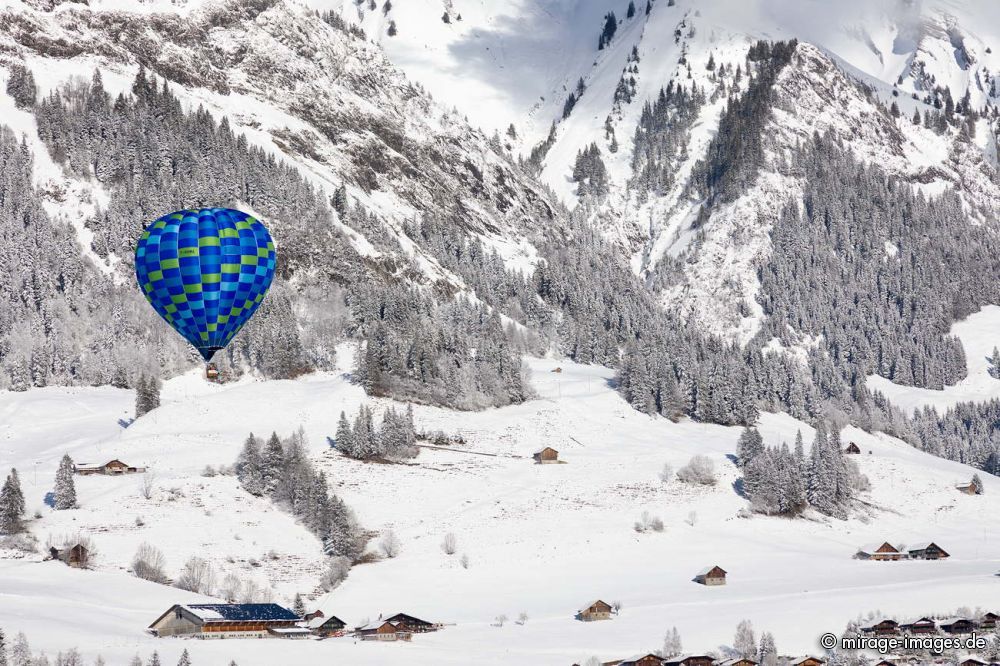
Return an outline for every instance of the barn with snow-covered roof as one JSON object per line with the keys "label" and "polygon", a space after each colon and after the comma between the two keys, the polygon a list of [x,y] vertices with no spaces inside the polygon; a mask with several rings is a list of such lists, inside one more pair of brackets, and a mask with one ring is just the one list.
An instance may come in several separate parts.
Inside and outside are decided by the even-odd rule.
{"label": "barn with snow-covered roof", "polygon": [[175,604],[148,627],[149,631],[159,637],[182,635],[197,635],[202,638],[264,638],[282,635],[282,630],[295,628],[300,619],[293,611],[274,603],[259,603],[255,604]]}

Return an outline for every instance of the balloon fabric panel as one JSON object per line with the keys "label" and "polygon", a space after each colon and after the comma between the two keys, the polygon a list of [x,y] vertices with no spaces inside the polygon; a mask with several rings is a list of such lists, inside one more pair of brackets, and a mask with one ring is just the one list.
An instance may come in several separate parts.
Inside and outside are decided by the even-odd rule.
{"label": "balloon fabric panel", "polygon": [[245,213],[229,209],[214,208],[180,211],[166,215],[153,222],[142,235],[136,249],[136,274],[140,288],[157,313],[198,349],[207,362],[217,350],[226,346],[259,306],[273,278],[276,255],[272,239],[263,224]]}

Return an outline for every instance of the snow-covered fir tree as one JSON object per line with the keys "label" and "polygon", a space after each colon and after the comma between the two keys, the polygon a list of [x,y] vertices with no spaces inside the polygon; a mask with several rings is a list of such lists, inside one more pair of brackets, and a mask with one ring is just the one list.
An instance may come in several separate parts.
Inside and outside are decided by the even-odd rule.
{"label": "snow-covered fir tree", "polygon": [[77,501],[74,478],[75,465],[69,455],[65,454],[62,458],[56,473],[54,491],[54,508],[60,510],[71,509],[77,507]]}

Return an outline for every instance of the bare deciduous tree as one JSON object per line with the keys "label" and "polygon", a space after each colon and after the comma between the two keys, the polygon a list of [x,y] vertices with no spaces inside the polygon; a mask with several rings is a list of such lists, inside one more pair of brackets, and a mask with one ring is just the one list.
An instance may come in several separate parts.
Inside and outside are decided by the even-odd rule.
{"label": "bare deciduous tree", "polygon": [[130,566],[131,571],[136,577],[161,584],[167,582],[167,577],[164,572],[165,559],[161,551],[151,544],[143,542],[137,549]]}
{"label": "bare deciduous tree", "polygon": [[401,548],[399,540],[394,531],[390,529],[384,533],[379,543],[379,548],[384,556],[391,559],[396,557],[399,553]]}

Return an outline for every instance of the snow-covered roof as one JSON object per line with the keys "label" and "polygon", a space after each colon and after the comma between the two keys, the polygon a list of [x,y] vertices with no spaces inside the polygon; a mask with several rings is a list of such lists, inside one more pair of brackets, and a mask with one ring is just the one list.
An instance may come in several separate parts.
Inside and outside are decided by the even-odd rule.
{"label": "snow-covered roof", "polygon": [[183,606],[193,614],[206,622],[233,621],[295,621],[300,619],[294,612],[277,604],[271,603],[258,603],[256,604],[190,604]]}
{"label": "snow-covered roof", "polygon": [[756,664],[759,663],[754,660],[744,657],[734,657],[723,661],[717,662],[717,666],[731,666],[738,663],[743,662],[748,662]]}
{"label": "snow-covered roof", "polygon": [[312,633],[308,628],[302,627],[272,627],[267,630],[271,633],[281,635],[307,635]]}
{"label": "snow-covered roof", "polygon": [[387,620],[379,620],[370,622],[356,629],[358,631],[369,631],[377,629],[385,624],[389,624],[393,626],[398,628],[396,624]]}
{"label": "snow-covered roof", "polygon": [[343,621],[336,617],[337,616],[318,616],[311,619],[306,622],[306,626],[312,629],[318,628],[330,621],[335,620],[344,625]]}
{"label": "snow-covered roof", "polygon": [[871,543],[863,545],[858,551],[864,553],[872,554],[876,553],[879,549],[886,545],[888,545],[898,552],[898,548],[894,545],[887,541],[882,541],[884,542]]}
{"label": "snow-covered roof", "polygon": [[611,604],[607,603],[600,599],[595,599],[582,607],[582,610],[586,610],[591,608],[597,604],[603,604],[611,608]]}
{"label": "snow-covered roof", "polygon": [[933,542],[919,542],[914,544],[907,546],[905,550],[912,552],[918,550],[926,550],[929,546],[934,545]]}
{"label": "snow-covered roof", "polygon": [[719,569],[723,574],[727,573],[726,571],[717,565],[714,565],[707,567],[697,573],[698,576],[706,576],[715,569]]}

